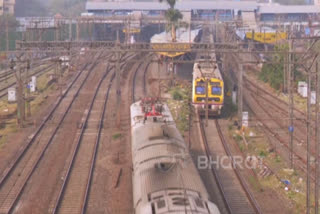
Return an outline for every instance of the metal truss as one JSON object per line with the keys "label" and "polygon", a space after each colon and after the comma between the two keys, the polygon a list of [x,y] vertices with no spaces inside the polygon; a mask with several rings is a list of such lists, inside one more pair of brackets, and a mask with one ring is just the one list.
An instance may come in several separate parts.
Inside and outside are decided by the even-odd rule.
{"label": "metal truss", "polygon": [[[187,43],[137,43],[131,44],[125,43],[121,43],[106,41],[64,41],[42,42],[34,42],[16,41],[17,51],[12,51],[12,53],[31,52],[63,52],[75,50],[78,50],[82,48],[88,48],[87,52],[92,52],[104,50],[110,52],[166,52],[170,53],[177,52],[181,52],[188,53],[186,52],[202,53],[200,52],[206,53],[210,52],[221,53],[256,53],[271,54],[278,53],[287,54],[289,51],[264,51],[253,50],[249,51],[246,47],[245,49],[246,43]],[[292,51],[289,53],[300,54],[305,55],[307,51]],[[313,53],[313,51],[309,49],[308,53]]]}

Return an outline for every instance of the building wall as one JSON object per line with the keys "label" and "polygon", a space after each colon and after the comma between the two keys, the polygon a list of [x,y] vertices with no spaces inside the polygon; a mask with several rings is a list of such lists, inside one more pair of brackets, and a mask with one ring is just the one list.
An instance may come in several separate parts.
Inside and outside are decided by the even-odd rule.
{"label": "building wall", "polygon": [[0,0],[0,16],[3,15],[3,0]]}
{"label": "building wall", "polygon": [[14,12],[15,0],[2,0],[3,2],[3,13],[6,14],[14,15]]}

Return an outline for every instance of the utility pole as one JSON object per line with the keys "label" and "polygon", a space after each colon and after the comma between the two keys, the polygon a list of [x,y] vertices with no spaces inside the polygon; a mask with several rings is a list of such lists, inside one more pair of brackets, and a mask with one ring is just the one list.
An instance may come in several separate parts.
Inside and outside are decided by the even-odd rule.
{"label": "utility pole", "polygon": [[284,63],[283,67],[284,65],[283,70],[283,93],[288,93],[289,91],[288,86],[289,88],[288,79],[289,81],[288,68],[288,54],[284,54]]}
{"label": "utility pole", "polygon": [[320,173],[319,166],[320,144],[320,132],[319,127],[320,117],[319,112],[320,92],[320,75],[318,69],[318,62],[316,62],[316,121],[315,125],[316,135],[316,157],[315,176],[315,213],[318,214],[319,212],[319,171]]}
{"label": "utility pole", "polygon": [[59,74],[57,75],[59,75],[58,79],[58,83],[59,87],[60,95],[62,98],[62,62],[65,63],[69,63],[67,62],[63,62],[62,60],[58,60],[58,70]]}
{"label": "utility pole", "polygon": [[26,99],[27,103],[26,101],[27,109],[27,116],[30,117],[31,115],[30,100],[30,88],[29,81],[30,83],[29,75],[30,63],[30,59],[27,60],[26,72],[25,83],[27,90]]}
{"label": "utility pole", "polygon": [[307,102],[307,196],[306,200],[307,214],[311,213],[310,212],[310,172],[311,174],[310,165],[310,150],[311,126],[310,122],[311,116],[311,83],[312,73],[309,69],[308,74],[308,80],[307,95],[308,93]]}
{"label": "utility pole", "polygon": [[93,25],[94,27],[93,21],[92,23],[89,19],[88,23],[89,33],[90,41],[93,41]]}
{"label": "utility pole", "polygon": [[205,85],[206,91],[205,89],[206,94],[206,98],[205,102],[206,102],[205,119],[206,120],[205,122],[205,126],[208,127],[208,118],[209,120],[208,116],[209,106],[208,101],[209,103],[208,98],[208,93],[209,81],[207,77],[205,77]]}
{"label": "utility pole", "polygon": [[161,87],[160,72],[160,67],[161,59],[159,59],[158,64],[158,97],[161,98]]}
{"label": "utility pole", "polygon": [[241,61],[239,65],[238,83],[238,115],[239,125],[242,126],[242,120],[243,104],[243,65]]}
{"label": "utility pole", "polygon": [[80,37],[80,19],[77,19],[76,28],[76,40],[79,41]]}
{"label": "utility pole", "polygon": [[205,87],[204,85],[205,89],[206,98],[205,101],[205,126],[208,127],[208,112],[209,108],[207,107],[209,107],[208,102],[208,87],[209,79],[206,77],[205,76],[202,71],[201,65],[199,64],[198,63],[198,68],[201,74],[202,78],[206,79],[205,80]]}
{"label": "utility pole", "polygon": [[121,55],[120,57],[119,38],[119,29],[117,32],[117,41],[116,50],[117,48],[116,57],[116,87],[117,105],[117,117],[116,124],[117,122],[117,127],[120,128],[121,118],[121,112],[120,108],[121,100],[121,78],[120,61]]}
{"label": "utility pole", "polygon": [[70,18],[69,23],[69,41],[72,41],[72,18]]}
{"label": "utility pole", "polygon": [[9,51],[9,29],[8,16],[6,16],[6,51]]}
{"label": "utility pole", "polygon": [[287,67],[288,69],[288,76],[289,80],[288,81],[289,99],[289,127],[288,129],[289,133],[290,151],[290,166],[292,170],[294,167],[293,147],[293,131],[294,133],[293,119],[294,115],[293,110],[294,106],[293,91],[293,85],[294,73],[292,69],[292,54],[291,52],[293,48],[293,40],[290,40],[289,43],[288,63]]}
{"label": "utility pole", "polygon": [[[20,127],[23,126],[23,123],[25,119],[25,109],[23,91],[23,84],[24,86],[21,76],[21,71],[19,67],[14,73],[15,73],[16,80],[18,88],[17,89],[17,105],[18,103],[17,110],[17,120]],[[11,60],[10,63],[10,68],[13,72],[15,69],[16,64],[14,60]]]}
{"label": "utility pole", "polygon": [[56,22],[56,24],[55,28],[56,26],[55,31],[55,41],[59,41],[59,22]]}

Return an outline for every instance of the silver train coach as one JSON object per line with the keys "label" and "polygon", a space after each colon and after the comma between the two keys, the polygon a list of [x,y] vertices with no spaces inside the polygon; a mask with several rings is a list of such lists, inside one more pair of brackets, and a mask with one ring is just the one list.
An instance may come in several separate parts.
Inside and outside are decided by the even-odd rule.
{"label": "silver train coach", "polygon": [[220,213],[216,205],[210,201],[208,194],[189,153],[188,149],[182,137],[177,129],[167,105],[156,99],[148,98],[135,103],[131,105],[131,118],[132,150],[133,172],[132,176],[133,188],[133,203],[135,214],[184,214],[188,213],[199,214],[218,214]]}

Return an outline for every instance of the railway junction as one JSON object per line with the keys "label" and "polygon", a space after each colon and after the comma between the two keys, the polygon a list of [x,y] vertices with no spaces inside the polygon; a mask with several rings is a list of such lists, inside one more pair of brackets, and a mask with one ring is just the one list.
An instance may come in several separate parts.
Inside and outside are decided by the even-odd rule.
{"label": "railway junction", "polygon": [[[220,2],[216,4],[190,1],[176,3],[173,7],[165,2],[126,2],[88,2],[81,17],[23,18],[21,40],[15,40],[15,47],[9,47],[8,27],[5,50],[1,51],[0,89],[0,213],[208,213],[319,213],[319,167],[320,139],[319,114],[320,74],[318,69],[319,53],[319,6],[289,6],[262,4],[251,2]],[[182,18],[174,24],[165,14],[174,7],[181,12]],[[163,43],[154,38],[170,26]]]}

